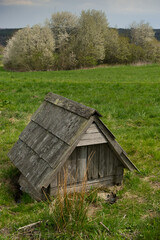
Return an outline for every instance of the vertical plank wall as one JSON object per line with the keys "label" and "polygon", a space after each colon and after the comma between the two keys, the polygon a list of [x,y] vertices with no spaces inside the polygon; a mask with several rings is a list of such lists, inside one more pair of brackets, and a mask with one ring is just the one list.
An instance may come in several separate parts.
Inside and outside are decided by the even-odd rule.
{"label": "vertical plank wall", "polygon": [[[66,180],[68,185],[82,182],[86,173],[87,173],[87,180],[90,181],[97,179],[101,180],[102,179],[109,176],[123,175],[123,167],[121,163],[113,152],[109,147],[107,143],[103,143],[105,144],[99,144],[86,146],[76,147],[76,148],[70,156],[63,167],[61,169],[57,176],[51,184],[51,188],[57,187],[58,183],[64,183],[64,174],[67,178]],[[94,156],[92,157],[90,159],[90,156]]]}

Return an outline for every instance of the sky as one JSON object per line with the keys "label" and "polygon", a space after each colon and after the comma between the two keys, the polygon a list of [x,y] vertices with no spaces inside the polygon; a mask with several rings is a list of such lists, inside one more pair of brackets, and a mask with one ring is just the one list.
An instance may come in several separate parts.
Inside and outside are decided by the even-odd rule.
{"label": "sky", "polygon": [[71,12],[79,16],[81,11],[91,9],[101,10],[106,13],[106,14],[110,27],[124,28],[128,28],[134,21],[138,23],[142,20],[150,24],[154,28],[160,28],[160,0],[0,0],[0,28],[20,28],[24,27],[28,25],[32,26],[35,24],[44,24],[46,19],[50,19],[52,14],[56,12],[67,11]]}

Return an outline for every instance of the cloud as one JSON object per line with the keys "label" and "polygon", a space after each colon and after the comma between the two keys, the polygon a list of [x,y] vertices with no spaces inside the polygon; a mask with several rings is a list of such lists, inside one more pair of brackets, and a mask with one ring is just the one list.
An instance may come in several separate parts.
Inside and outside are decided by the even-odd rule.
{"label": "cloud", "polygon": [[158,0],[98,0],[100,1],[94,0],[83,0],[79,1],[75,0],[59,0],[59,2],[63,2],[63,4],[72,3],[72,5],[77,6],[82,9],[100,9],[107,12],[125,14],[135,14],[135,13],[139,14],[144,13],[149,14],[147,13],[152,13],[160,11],[160,1]]}
{"label": "cloud", "polygon": [[142,14],[145,13],[156,12],[160,10],[160,4],[159,0],[125,0],[113,0],[111,1],[109,0],[109,7],[113,12],[118,13],[125,13],[130,14],[135,13],[139,14],[138,13]]}
{"label": "cloud", "polygon": [[160,11],[160,1],[158,0],[98,0],[100,1],[94,0],[80,0],[82,1],[76,0],[0,0],[0,5],[5,5],[10,6],[8,5],[15,6],[13,5],[39,6],[47,6],[54,7],[59,6],[59,8],[69,9],[73,9],[73,8],[77,10],[80,9],[100,9],[104,11],[110,12],[112,13],[131,14],[135,13],[140,14],[146,13],[147,14],[152,12],[152,13]]}
{"label": "cloud", "polygon": [[8,6],[12,5],[10,6],[18,5],[29,6],[33,5],[32,6],[36,5],[34,6],[39,5],[43,5],[50,2],[50,0],[0,0],[0,5]]}

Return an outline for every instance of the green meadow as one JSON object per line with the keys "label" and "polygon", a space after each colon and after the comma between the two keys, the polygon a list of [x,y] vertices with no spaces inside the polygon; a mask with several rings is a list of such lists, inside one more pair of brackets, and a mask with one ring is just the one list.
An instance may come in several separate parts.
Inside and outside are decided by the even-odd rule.
{"label": "green meadow", "polygon": [[[160,65],[144,65],[142,66],[117,66],[69,71],[27,72],[10,72],[5,70],[0,65],[0,239],[114,239],[137,239],[156,240],[160,239]],[[27,194],[23,193],[19,202],[16,201],[18,192],[17,187],[17,181],[19,173],[9,160],[7,154],[29,121],[31,116],[39,106],[48,92],[52,92],[79,102],[83,104],[96,109],[103,115],[102,120],[112,132],[115,136],[117,140],[127,153],[129,157],[138,168],[140,172],[132,172],[125,171],[123,185],[117,192],[118,199],[115,204],[109,204],[98,198],[95,191],[95,197],[91,201],[87,200],[92,211],[83,227],[80,221],[73,229],[67,228],[62,231],[55,231],[53,226],[38,227],[31,233],[19,233],[18,228],[46,218],[45,214],[47,206],[46,202],[34,202]],[[106,229],[100,222],[101,222],[109,229],[109,233]]]}

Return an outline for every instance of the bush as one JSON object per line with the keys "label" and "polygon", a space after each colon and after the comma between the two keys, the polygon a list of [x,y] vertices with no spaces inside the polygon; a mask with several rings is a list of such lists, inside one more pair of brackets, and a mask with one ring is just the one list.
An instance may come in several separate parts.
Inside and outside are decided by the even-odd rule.
{"label": "bush", "polygon": [[55,44],[52,33],[50,29],[46,27],[42,27],[38,25],[36,25],[31,28],[27,27],[16,32],[14,36],[10,39],[5,49],[3,61],[5,69],[22,71],[39,70],[49,70],[53,68],[53,53],[55,46]]}
{"label": "bush", "polygon": [[93,56],[81,56],[80,58],[79,56],[79,60],[78,63],[80,67],[87,67],[96,66],[97,65],[97,61],[96,60]]}
{"label": "bush", "polygon": [[76,56],[74,53],[74,52],[68,50],[70,49],[65,49],[65,50],[59,53],[55,53],[54,68],[56,70],[68,70],[75,69],[77,65],[77,61]]}
{"label": "bush", "polygon": [[129,46],[130,52],[130,61],[128,62],[132,63],[143,62],[145,61],[145,53],[144,49],[140,46],[138,46],[134,44],[131,43]]}

